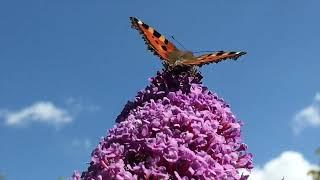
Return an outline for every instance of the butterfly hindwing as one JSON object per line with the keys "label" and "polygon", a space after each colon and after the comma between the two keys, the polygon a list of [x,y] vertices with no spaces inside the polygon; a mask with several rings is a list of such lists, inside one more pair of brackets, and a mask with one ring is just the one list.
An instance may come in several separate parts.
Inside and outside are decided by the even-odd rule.
{"label": "butterfly hindwing", "polygon": [[173,51],[177,51],[177,49],[173,43],[168,40],[162,35],[153,28],[148,25],[144,23],[140,20],[134,17],[130,17],[131,22],[133,28],[137,29],[142,36],[148,46],[148,49],[152,51],[156,55],[160,57],[161,60],[162,58],[165,62],[170,63],[169,56],[169,54],[173,52]]}
{"label": "butterfly hindwing", "polygon": [[195,65],[200,66],[211,63],[217,63],[224,60],[229,59],[233,59],[235,60],[241,56],[247,53],[245,52],[240,51],[238,52],[232,52],[218,51],[220,52],[211,53],[202,55],[195,58],[196,59],[187,60],[180,62],[184,65]]}

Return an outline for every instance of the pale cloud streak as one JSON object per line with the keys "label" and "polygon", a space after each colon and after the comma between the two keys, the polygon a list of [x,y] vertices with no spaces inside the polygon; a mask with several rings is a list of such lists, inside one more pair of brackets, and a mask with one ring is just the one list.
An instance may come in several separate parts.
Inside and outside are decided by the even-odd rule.
{"label": "pale cloud streak", "polygon": [[304,108],[295,114],[293,120],[292,124],[293,130],[295,134],[299,134],[304,128],[309,127],[320,127],[320,93],[316,93],[316,94],[313,100],[312,104],[309,105]]}
{"label": "pale cloud streak", "polygon": [[94,112],[100,110],[100,107],[96,105],[86,103],[85,104],[81,98],[79,98],[70,97],[66,99],[66,106],[75,114],[76,114],[80,112]]}
{"label": "pale cloud streak", "polygon": [[80,148],[88,150],[92,145],[91,141],[87,138],[80,139],[78,138],[76,139],[74,139],[71,143],[72,147],[76,148]]}

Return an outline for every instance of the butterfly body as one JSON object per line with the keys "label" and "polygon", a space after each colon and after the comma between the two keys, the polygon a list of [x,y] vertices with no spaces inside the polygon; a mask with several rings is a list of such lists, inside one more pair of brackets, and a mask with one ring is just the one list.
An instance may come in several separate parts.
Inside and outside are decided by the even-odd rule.
{"label": "butterfly body", "polygon": [[196,58],[193,54],[193,53],[189,51],[185,51],[175,50],[177,51],[170,52],[168,55],[169,63],[170,61],[172,65],[183,65],[183,62],[190,60],[196,60]]}
{"label": "butterfly body", "polygon": [[204,54],[199,56],[195,56],[192,52],[188,51],[183,51],[179,49],[171,42],[153,28],[134,17],[130,17],[132,27],[138,30],[147,45],[149,50],[150,50],[157,56],[164,61],[165,64],[170,67],[181,66],[200,66],[211,63],[217,63],[223,60],[228,59],[234,59],[234,60],[247,53],[242,51],[236,52],[227,52],[223,51],[213,52],[208,54]]}

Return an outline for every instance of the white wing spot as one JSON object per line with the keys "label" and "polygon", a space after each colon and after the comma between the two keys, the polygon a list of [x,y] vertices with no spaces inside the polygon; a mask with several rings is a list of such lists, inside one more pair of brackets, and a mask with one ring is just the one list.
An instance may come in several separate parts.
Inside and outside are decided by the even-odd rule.
{"label": "white wing spot", "polygon": [[154,29],[151,27],[149,27],[148,30],[151,34],[152,33],[154,32]]}
{"label": "white wing spot", "polygon": [[143,22],[139,20],[138,19],[138,24],[143,24]]}
{"label": "white wing spot", "polygon": [[159,38],[160,41],[163,42],[165,41],[165,38],[162,34]]}

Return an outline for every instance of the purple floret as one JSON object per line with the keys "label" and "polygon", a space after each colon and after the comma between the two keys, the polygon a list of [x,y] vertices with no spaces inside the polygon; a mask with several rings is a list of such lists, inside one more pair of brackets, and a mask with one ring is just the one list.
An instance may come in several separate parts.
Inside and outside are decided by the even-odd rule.
{"label": "purple floret", "polygon": [[242,141],[240,128],[242,123],[236,119],[229,106],[214,93],[210,92],[201,82],[202,77],[199,73],[186,68],[172,70],[166,70],[157,73],[157,76],[150,79],[151,84],[138,94],[133,102],[128,102],[116,121],[117,123],[100,142],[92,153],[92,158],[88,170],[82,173],[81,179],[95,180],[116,179],[122,180],[141,179],[175,179],[179,180],[204,179],[245,179],[249,177],[240,174],[239,170],[244,169],[249,170],[253,168],[252,155],[247,152],[247,147]]}

